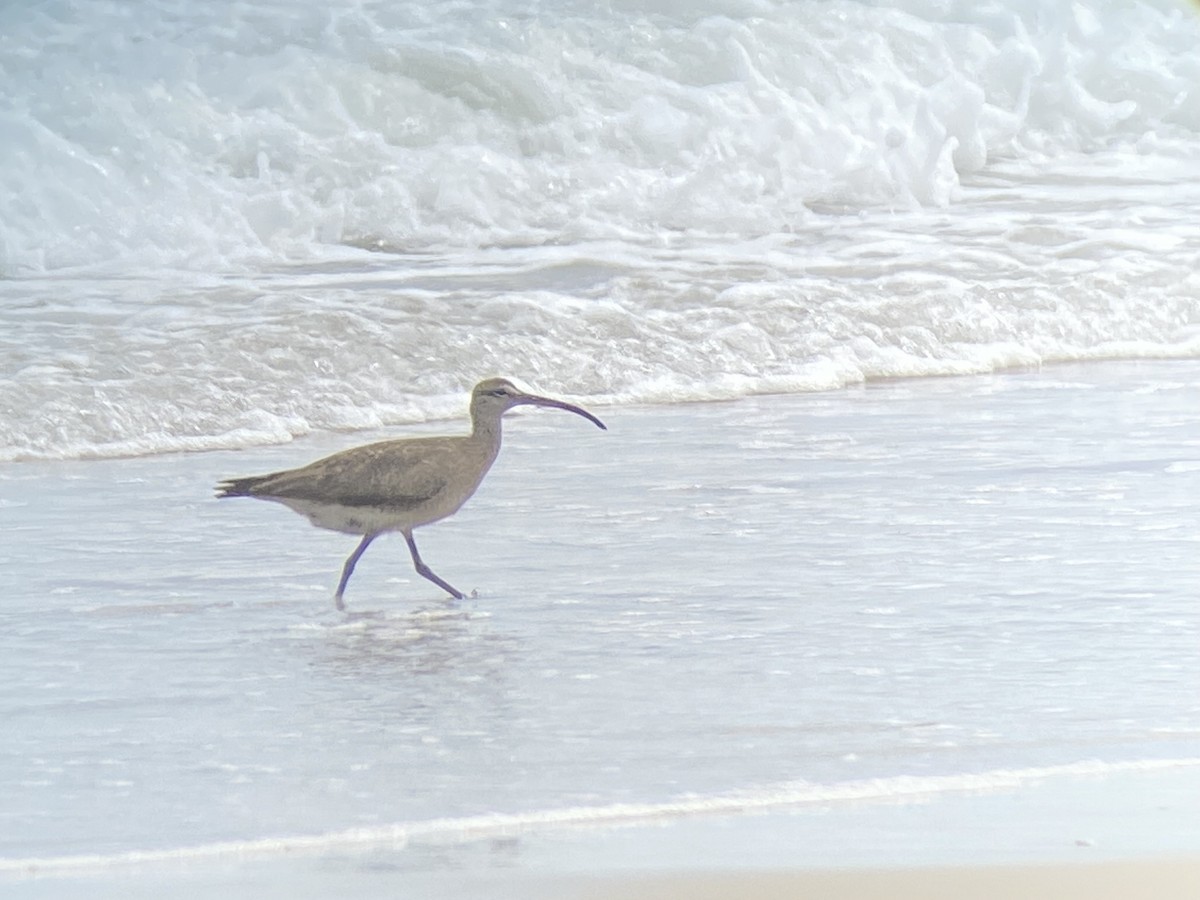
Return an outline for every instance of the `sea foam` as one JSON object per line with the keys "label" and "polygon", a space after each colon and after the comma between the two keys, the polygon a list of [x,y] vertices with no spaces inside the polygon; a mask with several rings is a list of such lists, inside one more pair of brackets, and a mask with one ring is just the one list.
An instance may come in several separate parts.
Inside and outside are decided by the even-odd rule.
{"label": "sea foam", "polygon": [[478,0],[467,4],[361,2],[333,7],[312,2],[213,2],[184,10],[169,0],[100,3],[13,5],[0,13],[0,65],[7,87],[0,105],[0,181],[11,201],[0,221],[0,272],[14,274],[107,264],[203,269],[346,256],[356,248],[401,251],[642,237],[680,230],[720,235],[770,233],[803,227],[815,211],[944,206],[959,198],[962,184],[998,159],[1034,170],[1042,159],[1115,148],[1191,160],[1200,127],[1196,47],[1200,26],[1188,8],[1167,1],[1084,5],[813,2],[793,4],[710,2],[674,7]]}
{"label": "sea foam", "polygon": [[168,0],[98,1],[0,9],[0,67],[8,87],[0,103],[0,192],[11,199],[0,219],[0,461],[102,457],[255,446],[328,430],[369,430],[463,415],[466,392],[477,379],[501,373],[595,406],[725,399],[757,393],[825,390],[890,378],[965,375],[1084,359],[1192,357],[1200,352],[1195,223],[1200,215],[1200,105],[1196,102],[1200,16],[1167,0],[1081,5],[711,1],[674,7],[486,0],[465,4],[224,1],[184,8]]}

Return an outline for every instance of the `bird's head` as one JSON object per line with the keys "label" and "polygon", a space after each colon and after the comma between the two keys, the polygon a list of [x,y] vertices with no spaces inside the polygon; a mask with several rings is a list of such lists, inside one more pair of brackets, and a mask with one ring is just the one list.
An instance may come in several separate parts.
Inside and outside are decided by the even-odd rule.
{"label": "bird's head", "polygon": [[473,390],[471,404],[472,419],[497,420],[510,408],[521,405],[531,405],[561,409],[577,414],[591,421],[600,428],[606,430],[606,426],[596,417],[581,407],[562,401],[525,392],[506,379],[502,378],[490,378],[478,383]]}

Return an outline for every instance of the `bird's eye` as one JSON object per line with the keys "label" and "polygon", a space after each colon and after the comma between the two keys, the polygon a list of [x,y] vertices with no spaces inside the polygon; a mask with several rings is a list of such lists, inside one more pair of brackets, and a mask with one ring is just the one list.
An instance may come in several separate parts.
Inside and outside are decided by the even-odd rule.
{"label": "bird's eye", "polygon": [[493,389],[490,393],[494,396],[501,397],[509,396],[508,390],[504,388]]}

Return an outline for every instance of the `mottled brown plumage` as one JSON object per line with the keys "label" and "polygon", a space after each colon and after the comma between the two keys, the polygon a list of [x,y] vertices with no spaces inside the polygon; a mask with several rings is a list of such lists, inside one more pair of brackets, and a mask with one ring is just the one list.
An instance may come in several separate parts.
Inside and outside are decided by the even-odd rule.
{"label": "mottled brown plumage", "polygon": [[346,561],[334,599],[339,609],[344,609],[343,592],[359,558],[376,536],[398,530],[406,539],[417,572],[460,600],[464,595],[429,569],[419,556],[412,534],[413,529],[453,515],[475,491],[497,456],[501,443],[501,418],[508,409],[523,404],[565,409],[588,419],[604,430],[606,426],[589,412],[571,404],[523,392],[503,378],[492,378],[475,385],[471,401],[472,431],[469,435],[391,440],[342,451],[299,468],[258,476],[228,479],[218,484],[218,497],[252,497],[279,502],[309,518],[318,527],[364,537]]}

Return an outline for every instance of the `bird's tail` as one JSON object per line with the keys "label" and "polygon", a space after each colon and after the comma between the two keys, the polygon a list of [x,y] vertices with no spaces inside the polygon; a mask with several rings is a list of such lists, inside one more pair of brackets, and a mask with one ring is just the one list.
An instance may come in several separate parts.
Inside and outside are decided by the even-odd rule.
{"label": "bird's tail", "polygon": [[255,496],[255,488],[270,476],[250,476],[239,478],[225,479],[216,485],[217,498]]}

